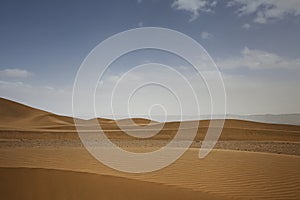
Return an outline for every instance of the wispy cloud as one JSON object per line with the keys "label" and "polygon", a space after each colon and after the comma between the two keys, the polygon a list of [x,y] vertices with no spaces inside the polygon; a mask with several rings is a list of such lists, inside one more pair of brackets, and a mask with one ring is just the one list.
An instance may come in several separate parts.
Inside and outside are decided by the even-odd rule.
{"label": "wispy cloud", "polygon": [[242,28],[246,29],[250,29],[251,25],[247,23],[245,24],[244,25],[243,23]]}
{"label": "wispy cloud", "polygon": [[217,1],[207,0],[175,0],[172,4],[172,8],[173,8],[176,10],[181,10],[186,11],[191,13],[191,16],[190,21],[192,21],[198,18],[200,13],[203,12],[212,12],[212,7],[214,7],[217,5]]}
{"label": "wispy cloud", "polygon": [[[300,16],[300,0],[229,0],[227,4],[228,7],[232,7],[236,9],[236,13],[240,16],[254,16],[253,22],[261,24],[264,24],[272,21],[276,21],[285,18],[289,16]],[[216,0],[174,0],[172,4],[172,8],[176,10],[188,11],[191,15],[190,21],[197,19],[201,13],[207,13],[214,12],[214,9],[219,2]],[[242,27],[245,28],[250,26],[246,25]]]}
{"label": "wispy cloud", "polygon": [[139,26],[137,27],[143,27],[144,25],[144,23],[143,22],[139,22],[137,25]]}
{"label": "wispy cloud", "polygon": [[20,69],[3,69],[5,70],[0,70],[0,77],[15,78],[26,78],[33,75],[32,73],[26,70]]}
{"label": "wispy cloud", "polygon": [[222,61],[217,64],[221,68],[239,68],[260,69],[300,69],[300,58],[296,58],[296,59],[279,56],[279,55],[265,51],[253,49],[248,49],[250,48],[246,47],[242,50],[241,55],[241,57],[236,57],[227,59]]}
{"label": "wispy cloud", "polygon": [[213,34],[209,33],[204,31],[205,32],[201,32],[201,38],[205,40],[209,39],[213,37]]}
{"label": "wispy cloud", "polygon": [[237,7],[237,12],[239,16],[255,15],[253,21],[256,23],[264,24],[269,22],[273,20],[279,20],[284,18],[288,16],[299,16],[300,14],[300,1],[298,0],[230,0],[228,4],[229,7]]}

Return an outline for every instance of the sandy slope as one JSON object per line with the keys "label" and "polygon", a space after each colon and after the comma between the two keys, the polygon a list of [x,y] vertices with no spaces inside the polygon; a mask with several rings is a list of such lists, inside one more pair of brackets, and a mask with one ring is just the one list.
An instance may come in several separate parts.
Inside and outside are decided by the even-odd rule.
{"label": "sandy slope", "polygon": [[179,200],[184,199],[188,200],[197,199],[218,199],[213,195],[204,193],[176,187],[153,183],[112,176],[78,172],[70,171],[41,169],[23,168],[0,168],[0,178],[1,176],[0,188],[1,198],[8,200],[9,199],[21,199],[25,200],[40,199],[46,200],[61,199],[76,199],[81,200],[85,199],[89,200],[96,199],[109,199],[122,200],[126,199],[137,200],[143,199],[147,200],[154,199],[163,200],[168,199]]}
{"label": "sandy slope", "polygon": [[19,103],[15,102],[2,98],[0,98],[0,123],[2,128],[9,127],[13,127],[16,129],[22,129],[27,127],[30,128],[49,126],[62,125],[69,125],[73,123],[73,119],[70,117],[66,117],[57,115],[41,110],[30,107]]}
{"label": "sandy slope", "polygon": [[[191,149],[181,158],[176,162],[170,166],[159,171],[143,174],[128,174],[119,172],[111,169],[105,166],[94,159],[83,148],[69,148],[63,147],[57,148],[50,147],[46,148],[0,148],[0,167],[17,167],[40,168],[71,170],[81,172],[87,172],[127,178],[131,179],[174,186],[207,194],[213,194],[216,198],[221,197],[243,199],[300,199],[300,156],[293,156],[258,153],[253,153],[233,151],[214,151],[209,156],[202,160],[198,159],[198,151],[195,149]],[[41,183],[47,184],[49,183],[41,181]]]}
{"label": "sandy slope", "polygon": [[[198,159],[198,149],[190,149],[177,161],[170,166],[159,171],[143,174],[127,174],[110,169],[97,161],[82,147],[69,145],[70,141],[80,142],[71,117],[60,116],[0,98],[0,185],[1,195],[8,199],[77,199],[92,199],[85,195],[108,199],[194,199],[282,199],[300,199],[300,156],[282,155],[271,153],[264,153],[237,151],[227,151],[221,150],[213,151],[209,156],[202,160]],[[296,146],[300,141],[300,126],[268,124],[235,120],[227,120],[220,139],[225,142],[230,141],[239,142],[243,141],[250,150],[256,150],[250,142],[265,141],[257,145],[268,145],[276,148],[279,142],[289,148],[289,142]],[[135,140],[118,129],[115,120],[98,119],[105,129],[108,137],[123,142],[125,147],[130,143],[135,143],[127,149],[137,152],[150,151],[154,149],[144,146],[148,141]],[[161,132],[149,140],[150,144],[154,141],[167,141],[173,137],[179,124],[178,122],[171,122],[166,124]],[[201,141],[205,135],[209,121],[200,121],[200,127],[195,141]],[[150,124],[147,128],[154,129],[161,125],[142,118],[133,120],[143,126]],[[127,120],[120,120],[126,125],[128,129],[140,131],[138,126],[134,126]]]}

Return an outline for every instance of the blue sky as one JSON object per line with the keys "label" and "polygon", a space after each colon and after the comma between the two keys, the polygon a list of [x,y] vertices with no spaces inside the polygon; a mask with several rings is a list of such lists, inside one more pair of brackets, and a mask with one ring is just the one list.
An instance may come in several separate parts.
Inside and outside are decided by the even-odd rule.
{"label": "blue sky", "polygon": [[[300,111],[300,92],[298,88],[300,81],[300,1],[296,0],[285,1],[279,0],[229,0],[225,1],[215,0],[171,0],[161,1],[157,0],[87,1],[27,1],[1,0],[0,5],[0,88],[1,96],[58,113],[70,115],[72,111],[70,107],[72,88],[78,68],[86,56],[98,43],[115,34],[129,29],[148,26],[168,28],[179,31],[191,37],[202,45],[214,59],[223,75],[228,96],[228,112],[232,114],[296,113]],[[185,64],[169,55],[153,51],[145,51],[131,56],[116,63],[112,68],[111,76],[118,76],[120,72],[130,65],[152,61],[166,63],[174,67]]]}

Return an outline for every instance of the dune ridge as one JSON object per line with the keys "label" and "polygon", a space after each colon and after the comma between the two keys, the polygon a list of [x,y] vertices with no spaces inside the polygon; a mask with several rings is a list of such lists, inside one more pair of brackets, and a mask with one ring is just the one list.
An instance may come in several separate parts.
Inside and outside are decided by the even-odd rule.
{"label": "dune ridge", "polygon": [[[37,109],[18,103],[2,98],[0,98],[0,138],[7,139],[16,137],[19,138],[31,138],[29,132],[39,133],[43,132],[45,138],[57,138],[59,132],[59,138],[78,138],[74,122],[72,117],[62,116]],[[300,126],[290,125],[272,124],[230,119],[226,119],[220,140],[269,141],[291,141],[300,142]],[[98,118],[97,121],[110,139],[135,139],[123,133],[125,132],[119,128],[117,123],[121,123],[127,129],[133,131],[141,131],[141,127],[145,131],[155,130],[162,125],[158,122],[147,119],[138,118],[118,120],[116,121],[109,119]],[[168,122],[163,125],[163,129],[155,136],[149,139],[169,140],[173,138],[177,131],[180,123],[190,123],[188,122]],[[204,137],[210,122],[209,120],[200,120],[198,133],[194,141],[201,141]],[[94,127],[89,127],[90,130],[96,129],[97,125]],[[132,120],[138,124],[132,124]],[[18,133],[19,137],[15,134]]]}

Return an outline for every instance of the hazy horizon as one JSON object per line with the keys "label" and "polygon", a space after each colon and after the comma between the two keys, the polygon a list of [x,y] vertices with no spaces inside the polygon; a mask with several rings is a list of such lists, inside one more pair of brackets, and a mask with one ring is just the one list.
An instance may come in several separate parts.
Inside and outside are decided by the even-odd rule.
{"label": "hazy horizon", "polygon": [[[166,116],[162,115],[135,115],[131,116],[125,115],[118,115],[112,116],[114,115],[91,116],[78,116],[78,118],[86,120],[97,118],[117,120],[127,119],[134,118],[140,118],[147,119],[159,122],[169,122],[182,121],[199,120],[222,119],[230,119],[245,120],[250,121],[267,123],[276,124],[282,124],[295,125],[300,126],[300,113],[296,113],[274,114],[263,114],[243,115],[239,115],[226,113],[225,117],[223,114],[207,115],[170,115]],[[72,115],[66,115],[64,116],[72,117]],[[41,108],[32,107],[35,109],[39,109]],[[20,101],[16,103],[21,103]],[[23,105],[30,106],[25,104]],[[56,114],[60,113],[53,113]],[[46,111],[48,110],[43,110]]]}

